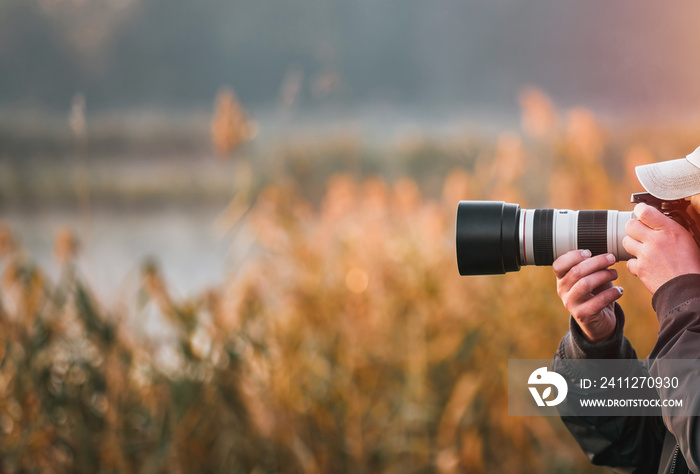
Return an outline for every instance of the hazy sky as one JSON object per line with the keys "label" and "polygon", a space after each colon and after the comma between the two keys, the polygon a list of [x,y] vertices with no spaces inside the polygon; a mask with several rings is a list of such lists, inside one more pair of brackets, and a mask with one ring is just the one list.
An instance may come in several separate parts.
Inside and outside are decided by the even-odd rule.
{"label": "hazy sky", "polygon": [[286,100],[303,107],[322,107],[329,103],[350,107],[369,103],[457,108],[476,107],[498,110],[513,104],[522,85],[533,84],[543,89],[562,105],[580,104],[603,111],[632,114],[646,111],[687,113],[700,109],[700,2],[689,0],[665,2],[642,0],[329,0],[79,0],[5,0],[0,3],[0,106],[43,108],[65,110],[75,92],[84,92],[91,109],[170,107],[210,107],[219,87],[230,84],[249,107],[275,106]]}

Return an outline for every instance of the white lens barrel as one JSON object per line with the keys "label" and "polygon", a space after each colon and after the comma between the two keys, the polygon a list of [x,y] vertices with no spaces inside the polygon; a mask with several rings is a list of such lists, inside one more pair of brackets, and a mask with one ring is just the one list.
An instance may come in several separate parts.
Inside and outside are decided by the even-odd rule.
{"label": "white lens barrel", "polygon": [[535,263],[533,238],[534,234],[534,217],[536,210],[534,209],[521,209],[520,214],[519,232],[520,242],[520,247],[521,265],[534,265]]}
{"label": "white lens barrel", "polygon": [[625,234],[625,224],[634,217],[632,212],[610,210],[590,211],[580,211],[549,209],[522,209],[520,213],[519,232],[521,265],[549,265],[560,256],[572,250],[581,249],[590,249],[593,255],[608,253],[615,255],[617,261],[628,260],[633,257],[621,246]]}
{"label": "white lens barrel", "polygon": [[616,256],[616,261],[625,261],[634,257],[623,248],[622,241],[626,235],[625,228],[627,222],[632,219],[636,219],[633,212],[629,211],[608,211],[608,252]]}
{"label": "white lens barrel", "polygon": [[553,233],[553,258],[554,260],[567,252],[578,248],[578,231],[579,211],[563,210],[555,210],[554,214]]}

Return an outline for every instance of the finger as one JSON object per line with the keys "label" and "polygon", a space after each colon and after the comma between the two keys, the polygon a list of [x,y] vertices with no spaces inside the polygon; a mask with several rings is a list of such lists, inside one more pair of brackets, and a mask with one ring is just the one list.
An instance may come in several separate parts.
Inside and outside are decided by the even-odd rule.
{"label": "finger", "polygon": [[686,212],[690,214],[695,214],[697,217],[700,213],[700,194],[697,194],[690,197],[690,205]]}
{"label": "finger", "polygon": [[639,256],[642,250],[643,243],[627,235],[623,238],[622,242],[623,246],[627,252],[635,256]]}
{"label": "finger", "polygon": [[644,223],[636,219],[630,219],[625,225],[625,233],[636,240],[642,242],[650,240],[651,237],[655,231]]}
{"label": "finger", "polygon": [[581,279],[595,272],[599,271],[608,267],[615,262],[615,257],[611,254],[603,254],[585,260],[571,268],[561,280],[561,283],[564,288],[570,288]]}
{"label": "finger", "polygon": [[650,228],[656,230],[661,230],[666,228],[674,222],[671,219],[663,214],[655,208],[644,203],[640,203],[635,206],[634,213],[640,221],[647,225]]}
{"label": "finger", "polygon": [[579,304],[591,298],[591,295],[600,287],[615,280],[618,276],[618,272],[614,269],[606,269],[591,274],[575,283],[568,294],[569,300],[575,304]]}
{"label": "finger", "polygon": [[685,211],[696,225],[700,225],[700,194],[690,196],[690,204]]}
{"label": "finger", "polygon": [[602,292],[578,306],[576,314],[576,318],[586,318],[597,314],[610,304],[619,299],[623,293],[622,287],[614,287]]}
{"label": "finger", "polygon": [[[596,288],[592,291],[592,295],[596,295],[608,289],[613,287],[612,281],[610,281]],[[609,269],[609,271],[613,271],[616,272],[616,275],[614,279],[617,279],[617,274],[617,270],[613,269]]]}
{"label": "finger", "polygon": [[591,257],[591,253],[590,250],[574,250],[566,253],[556,259],[552,265],[553,270],[557,278],[563,278],[572,267]]}
{"label": "finger", "polygon": [[632,275],[637,276],[638,274],[638,260],[635,258],[628,260],[627,265],[628,270]]}

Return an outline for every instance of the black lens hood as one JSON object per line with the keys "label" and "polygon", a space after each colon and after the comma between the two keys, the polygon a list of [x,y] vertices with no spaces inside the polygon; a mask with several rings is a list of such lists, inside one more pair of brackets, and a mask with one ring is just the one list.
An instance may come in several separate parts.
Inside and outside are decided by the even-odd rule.
{"label": "black lens hood", "polygon": [[520,210],[518,205],[495,201],[461,201],[458,206],[456,225],[456,248],[459,273],[463,275],[473,275],[502,274],[520,269],[519,233],[519,216]]}

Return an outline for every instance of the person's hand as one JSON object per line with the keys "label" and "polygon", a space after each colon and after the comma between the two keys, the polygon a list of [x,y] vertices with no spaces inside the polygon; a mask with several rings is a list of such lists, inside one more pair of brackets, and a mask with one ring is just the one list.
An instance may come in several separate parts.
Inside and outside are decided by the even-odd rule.
{"label": "person's hand", "polygon": [[557,278],[557,288],[558,294],[567,309],[575,319],[585,336],[593,343],[603,342],[611,338],[616,328],[616,319],[614,309],[614,302],[622,296],[622,288],[613,286],[612,282],[618,277],[618,270],[607,268],[615,262],[615,257],[610,254],[599,255],[592,258],[590,250],[573,250],[557,258],[553,263],[553,270]]}
{"label": "person's hand", "polygon": [[653,295],[663,284],[680,275],[695,273],[700,273],[700,249],[688,231],[679,224],[663,214],[658,209],[640,202],[633,211],[639,220],[633,219],[627,222],[625,229],[627,235],[622,242],[625,249],[636,258],[630,259],[627,263],[627,268],[633,275],[638,276],[643,283]]}

